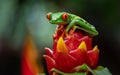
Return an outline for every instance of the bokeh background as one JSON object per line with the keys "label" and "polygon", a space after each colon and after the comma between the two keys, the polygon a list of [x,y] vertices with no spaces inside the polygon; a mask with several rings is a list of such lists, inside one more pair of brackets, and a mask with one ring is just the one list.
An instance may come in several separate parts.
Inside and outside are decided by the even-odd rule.
{"label": "bokeh background", "polygon": [[54,33],[56,25],[51,25],[46,18],[46,13],[49,12],[53,12],[64,11],[75,14],[82,17],[90,23],[94,25],[99,32],[99,36],[94,37],[93,44],[93,46],[97,44],[100,50],[100,54],[99,65],[102,65],[109,68],[109,69],[113,75],[120,75],[120,1],[118,0],[0,0],[0,75],[20,75],[21,73],[20,68],[21,70],[21,53],[25,39],[28,34],[30,34],[37,48],[41,55],[45,53],[44,50],[45,47],[49,47],[52,48],[52,34]]}

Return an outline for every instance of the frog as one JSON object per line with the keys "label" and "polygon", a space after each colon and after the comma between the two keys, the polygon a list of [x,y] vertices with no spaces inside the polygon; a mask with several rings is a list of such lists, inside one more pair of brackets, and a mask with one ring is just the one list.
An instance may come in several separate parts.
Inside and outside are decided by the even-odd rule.
{"label": "frog", "polygon": [[74,31],[77,29],[79,29],[87,33],[92,36],[94,36],[98,35],[98,32],[95,27],[91,24],[87,22],[87,21],[80,17],[76,15],[66,12],[60,12],[52,13],[54,12],[50,12],[46,14],[47,19],[48,19],[51,24],[60,25],[68,25],[66,27],[65,34],[68,34],[69,31],[72,27]]}

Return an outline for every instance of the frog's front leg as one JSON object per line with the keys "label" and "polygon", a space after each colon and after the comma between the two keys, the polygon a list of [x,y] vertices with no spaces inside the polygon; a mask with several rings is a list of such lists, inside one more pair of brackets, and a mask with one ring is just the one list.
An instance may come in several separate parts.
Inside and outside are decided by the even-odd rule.
{"label": "frog's front leg", "polygon": [[66,28],[66,33],[67,35],[69,31],[75,24],[76,26],[76,21],[74,20],[72,20],[68,25]]}
{"label": "frog's front leg", "polygon": [[67,35],[69,31],[73,26],[73,30],[71,31],[73,34],[76,29],[80,29],[79,26],[78,24],[77,26],[79,19],[76,18],[74,19],[70,22],[66,28],[66,33]]}

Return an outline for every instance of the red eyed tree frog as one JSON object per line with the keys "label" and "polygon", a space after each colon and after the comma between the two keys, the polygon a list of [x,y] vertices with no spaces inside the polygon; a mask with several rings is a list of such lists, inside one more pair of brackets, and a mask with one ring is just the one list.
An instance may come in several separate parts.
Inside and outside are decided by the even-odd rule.
{"label": "red eyed tree frog", "polygon": [[66,35],[73,26],[75,29],[77,28],[82,30],[88,33],[93,36],[94,36],[98,35],[98,31],[96,30],[94,26],[89,23],[82,18],[73,14],[72,14],[65,12],[64,12],[50,13],[52,12],[48,13],[47,14],[46,16],[47,18],[51,24],[65,25],[67,25],[66,30]]}

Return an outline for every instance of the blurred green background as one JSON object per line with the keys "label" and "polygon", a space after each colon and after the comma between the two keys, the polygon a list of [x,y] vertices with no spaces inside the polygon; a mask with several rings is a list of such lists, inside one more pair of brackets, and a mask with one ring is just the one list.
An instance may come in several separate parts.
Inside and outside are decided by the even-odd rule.
{"label": "blurred green background", "polygon": [[108,67],[110,71],[111,71],[113,75],[120,75],[120,69],[119,71],[120,65],[120,16],[120,1],[118,0],[0,0],[0,75],[20,75],[21,59],[21,52],[25,38],[28,34],[31,34],[37,48],[38,48],[39,52],[44,53],[44,47],[48,47],[52,48],[52,34],[54,33],[56,25],[51,25],[46,18],[46,13],[49,12],[53,12],[64,11],[75,14],[82,17],[90,23],[94,25],[99,32],[99,36],[94,37],[93,44],[93,46],[97,44],[100,50],[100,54],[99,65],[102,65]]}

